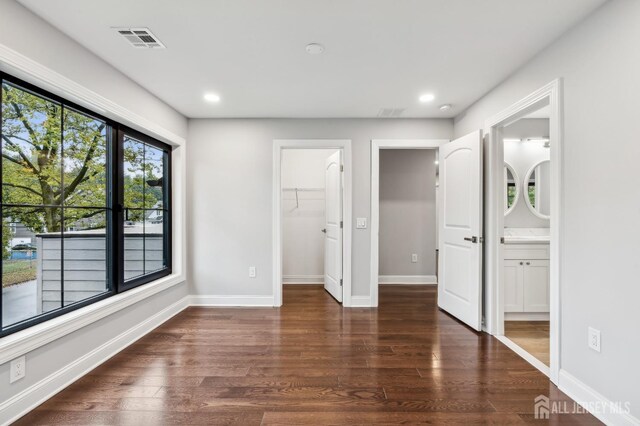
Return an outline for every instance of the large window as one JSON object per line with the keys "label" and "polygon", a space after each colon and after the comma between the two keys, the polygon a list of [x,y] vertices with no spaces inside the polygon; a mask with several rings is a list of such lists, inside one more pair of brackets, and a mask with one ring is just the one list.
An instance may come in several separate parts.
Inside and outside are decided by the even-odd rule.
{"label": "large window", "polygon": [[0,208],[2,247],[2,292],[0,298],[0,337],[171,273],[170,147],[17,79],[1,73],[1,181]]}

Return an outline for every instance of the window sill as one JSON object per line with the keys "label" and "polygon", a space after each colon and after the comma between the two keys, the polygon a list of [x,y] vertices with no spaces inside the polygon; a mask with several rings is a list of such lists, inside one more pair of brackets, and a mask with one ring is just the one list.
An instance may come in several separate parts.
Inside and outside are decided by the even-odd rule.
{"label": "window sill", "polygon": [[152,282],[120,294],[115,295],[87,306],[57,317],[24,330],[16,332],[0,339],[0,365],[45,345],[136,303],[173,286],[185,281],[184,276],[177,274],[172,274]]}

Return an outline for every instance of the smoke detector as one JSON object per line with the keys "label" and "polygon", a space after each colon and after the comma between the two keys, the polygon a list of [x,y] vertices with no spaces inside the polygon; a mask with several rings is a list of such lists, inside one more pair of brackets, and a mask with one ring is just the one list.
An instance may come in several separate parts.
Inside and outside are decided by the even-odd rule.
{"label": "smoke detector", "polygon": [[134,48],[161,49],[166,49],[165,45],[154,35],[151,32],[148,28],[141,27],[139,28],[125,28],[119,27],[114,29],[131,44]]}
{"label": "smoke detector", "polygon": [[312,55],[318,55],[323,53],[325,49],[323,45],[318,43],[310,43],[305,48],[307,52],[308,53]]}

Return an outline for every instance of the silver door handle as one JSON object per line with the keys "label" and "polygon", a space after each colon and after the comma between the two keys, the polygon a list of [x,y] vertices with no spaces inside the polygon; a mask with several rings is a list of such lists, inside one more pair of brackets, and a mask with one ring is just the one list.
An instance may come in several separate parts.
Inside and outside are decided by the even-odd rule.
{"label": "silver door handle", "polygon": [[473,237],[464,237],[465,242],[466,241],[469,241],[473,243],[478,243],[478,242],[482,243],[483,242],[483,238],[481,237],[479,238],[475,236],[471,236]]}
{"label": "silver door handle", "polygon": [[324,229],[323,229],[320,231],[326,234],[327,231],[326,228]]}

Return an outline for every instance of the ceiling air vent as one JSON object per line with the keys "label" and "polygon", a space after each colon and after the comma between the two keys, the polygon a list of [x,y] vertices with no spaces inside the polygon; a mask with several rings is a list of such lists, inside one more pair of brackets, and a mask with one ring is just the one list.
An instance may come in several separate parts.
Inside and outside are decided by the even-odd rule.
{"label": "ceiling air vent", "polygon": [[155,36],[151,32],[148,28],[115,28],[115,30],[131,44],[134,48],[159,49],[164,49],[165,47],[163,43]]}
{"label": "ceiling air vent", "polygon": [[406,109],[407,108],[382,108],[378,113],[377,117],[384,118],[396,118],[401,116]]}

